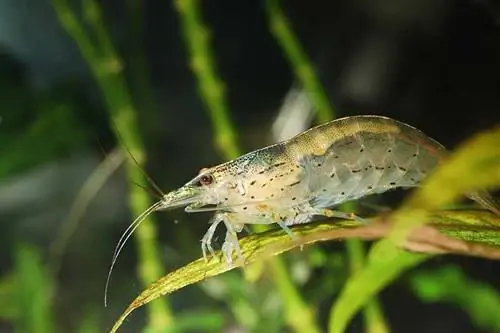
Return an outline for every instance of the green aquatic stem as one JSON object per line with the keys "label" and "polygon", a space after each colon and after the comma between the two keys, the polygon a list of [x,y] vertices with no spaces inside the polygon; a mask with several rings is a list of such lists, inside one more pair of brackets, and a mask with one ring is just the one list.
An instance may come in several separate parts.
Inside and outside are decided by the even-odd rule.
{"label": "green aquatic stem", "polygon": [[[373,300],[368,303],[363,310],[363,314],[367,333],[385,333],[389,332],[389,329],[383,314],[382,308],[378,299],[374,296]],[[365,264],[365,255],[364,244],[359,240],[355,239],[346,240],[345,244],[349,261],[349,267],[351,276],[353,276],[360,272]],[[329,319],[331,328],[334,319],[333,306],[331,306]]]}
{"label": "green aquatic stem", "polygon": [[14,294],[10,299],[4,301],[6,306],[17,308],[18,314],[17,318],[13,318],[13,322],[16,332],[26,332],[49,333],[59,331],[52,311],[56,297],[54,280],[49,271],[48,267],[43,264],[42,253],[41,249],[34,246],[23,243],[16,244],[14,255],[14,274],[15,282],[13,286]]}
{"label": "green aquatic stem", "polygon": [[266,7],[268,18],[270,28],[278,43],[283,50],[287,60],[293,70],[295,75],[299,80],[312,103],[316,107],[317,118],[320,123],[326,122],[332,119],[334,115],[334,111],[319,79],[306,53],[302,48],[298,39],[295,35],[288,19],[280,6],[279,0],[266,0]]}
{"label": "green aquatic stem", "polygon": [[341,333],[346,332],[347,324],[354,314],[366,304],[367,300],[374,296],[387,284],[404,271],[414,267],[431,257],[431,254],[418,254],[407,252],[395,246],[391,243],[380,241],[371,249],[370,260],[358,273],[354,278],[348,280],[334,306],[331,311],[331,316],[329,324],[329,333]]}
{"label": "green aquatic stem", "polygon": [[[210,32],[203,22],[200,4],[200,0],[177,0],[176,5],[181,21],[185,40],[189,51],[191,67],[198,81],[198,87],[208,112],[213,127],[216,145],[226,160],[231,160],[242,154],[237,139],[236,130],[230,118],[224,91],[224,86],[221,80],[217,75],[216,68],[210,45]],[[288,324],[294,331],[304,333],[315,333],[319,331],[312,311],[303,299],[299,291],[294,285],[287,270],[285,262],[279,258],[270,261],[274,284],[281,296],[286,313],[285,317]],[[254,230],[263,232],[264,226],[256,225]]]}
{"label": "green aquatic stem", "polygon": [[185,41],[187,46],[190,60],[190,66],[197,79],[199,92],[208,111],[213,129],[213,134],[215,138],[215,145],[226,159],[232,159],[242,154],[238,144],[236,131],[229,116],[228,106],[226,101],[224,84],[217,74],[217,70],[210,46],[210,31],[203,23],[200,0],[176,0],[176,8],[180,17]]}
{"label": "green aquatic stem", "polygon": [[109,179],[124,162],[124,156],[121,150],[115,149],[97,166],[87,178],[81,187],[76,197],[70,207],[67,215],[62,223],[50,248],[51,265],[54,276],[57,276],[60,268],[62,258],[71,238],[77,229],[79,223],[82,219],[90,204]]}
{"label": "green aquatic stem", "polygon": [[[371,301],[369,301],[363,309],[363,314],[367,333],[385,333],[389,332],[389,328],[386,322],[380,301],[374,296]],[[365,263],[364,243],[356,239],[346,239],[345,244],[349,264],[350,276],[353,277],[364,268]],[[348,202],[341,205],[341,209],[347,211],[356,211],[356,202]],[[331,328],[335,317],[334,313],[334,304],[330,307],[329,324]]]}
{"label": "green aquatic stem", "polygon": [[[109,112],[110,120],[116,124],[115,133],[117,138],[121,136],[120,145],[123,150],[128,149],[141,166],[145,164],[145,151],[137,125],[137,115],[122,72],[122,62],[105,27],[99,5],[95,0],[84,0],[83,5],[84,16],[93,33],[96,37],[96,42],[91,38],[91,34],[86,31],[84,23],[80,21],[75,13],[66,0],[52,0],[53,7],[62,26],[77,44],[101,91]],[[161,264],[157,242],[157,229],[154,223],[151,221],[137,230],[134,234],[138,247],[139,262],[138,275],[142,284],[146,285],[160,277],[163,269]],[[127,163],[126,168],[130,187],[129,204],[133,214],[138,215],[150,205],[149,197],[133,183],[144,183],[142,171],[131,163]],[[168,303],[164,300],[148,306],[149,327],[156,331],[173,326],[173,318]]]}
{"label": "green aquatic stem", "polygon": [[126,52],[130,64],[129,66],[131,74],[131,85],[134,92],[134,98],[135,104],[140,106],[141,114],[145,115],[148,120],[148,124],[159,124],[153,120],[157,117],[158,109],[155,96],[150,79],[150,73],[147,56],[143,46],[142,27],[143,23],[142,16],[145,3],[140,0],[126,0],[126,8],[130,25],[130,30],[129,47]]}

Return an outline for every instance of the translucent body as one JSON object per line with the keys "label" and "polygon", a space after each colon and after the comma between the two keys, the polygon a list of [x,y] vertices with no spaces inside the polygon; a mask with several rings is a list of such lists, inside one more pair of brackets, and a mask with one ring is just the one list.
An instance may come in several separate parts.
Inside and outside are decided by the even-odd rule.
{"label": "translucent body", "polygon": [[[386,117],[376,116],[356,116],[338,119],[310,129],[286,141],[248,153],[236,159],[201,171],[197,176],[180,188],[169,193],[134,221],[123,234],[116,248],[110,273],[125,242],[144,219],[153,211],[187,206],[185,212],[215,211],[210,227],[202,239],[202,251],[206,259],[209,252],[215,254],[210,243],[218,225],[223,222],[227,229],[222,251],[228,264],[232,263],[234,250],[243,261],[238,243],[237,233],[243,230],[244,224],[269,224],[276,223],[293,236],[288,226],[308,222],[316,215],[350,218],[357,217],[332,210],[336,206],[344,202],[401,187],[405,188],[416,186],[437,166],[446,154],[444,147],[414,127]],[[492,198],[486,193],[471,193],[469,197],[500,216],[500,211]]]}
{"label": "translucent body", "polygon": [[210,242],[217,223],[224,222],[228,230],[223,250],[226,260],[231,263],[232,249],[239,250],[235,234],[242,230],[244,224],[264,224],[277,223],[291,234],[287,226],[310,221],[314,215],[343,216],[327,209],[348,201],[396,188],[417,186],[420,181],[434,169],[446,152],[444,147],[415,128],[388,118],[376,116],[358,116],[339,119],[311,129],[287,141],[246,154],[239,158],[204,172],[215,176],[215,183],[210,189],[212,201],[218,211],[213,219],[214,225],[202,239],[204,256],[208,250],[212,252]]}

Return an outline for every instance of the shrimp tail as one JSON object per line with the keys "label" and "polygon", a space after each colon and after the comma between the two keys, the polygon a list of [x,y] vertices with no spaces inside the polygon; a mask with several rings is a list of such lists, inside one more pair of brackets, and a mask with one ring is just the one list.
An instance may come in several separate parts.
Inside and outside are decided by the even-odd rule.
{"label": "shrimp tail", "polygon": [[468,195],[468,197],[476,202],[483,207],[489,210],[498,216],[500,216],[500,204],[493,198],[491,194],[486,191],[482,190],[484,191],[475,192]]}

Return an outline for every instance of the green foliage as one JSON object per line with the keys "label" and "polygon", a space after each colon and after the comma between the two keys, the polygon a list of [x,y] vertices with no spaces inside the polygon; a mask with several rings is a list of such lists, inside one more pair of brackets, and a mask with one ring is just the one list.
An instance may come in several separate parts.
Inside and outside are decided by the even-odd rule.
{"label": "green foliage", "polygon": [[215,61],[212,55],[210,44],[210,33],[207,27],[203,23],[200,0],[176,0],[176,6],[182,25],[182,29],[189,53],[191,68],[197,79],[200,94],[206,106],[211,122],[214,131],[215,145],[220,151],[224,155],[225,159],[233,159],[240,155],[241,151],[238,146],[236,131],[230,119],[223,84],[216,71]]}
{"label": "green foliage", "polygon": [[[353,221],[340,221],[335,223],[320,223],[301,225],[293,228],[293,232],[300,237],[298,242],[292,239],[280,229],[271,230],[266,232],[251,235],[241,239],[240,243],[242,252],[246,259],[245,269],[250,268],[252,264],[305,245],[317,242],[349,237],[363,238],[372,236],[377,229],[365,226]],[[335,319],[350,317],[365,302],[368,294],[373,294],[407,268],[412,267],[428,258],[431,254],[417,254],[397,248],[389,242],[381,241],[370,253],[366,267],[351,279],[346,288],[345,296],[341,296],[337,304],[342,304],[346,308],[338,307]],[[116,332],[128,315],[137,308],[142,306],[164,295],[169,294],[187,286],[232,270],[238,266],[229,266],[222,260],[213,259],[206,263],[202,257],[166,275],[141,293],[130,305],[115,324],[111,332]],[[451,212],[435,213],[438,217],[433,225],[440,230],[458,230],[468,223],[460,224],[460,217],[464,212]],[[500,220],[487,212],[488,218],[477,218],[477,225],[489,226],[491,222]],[[442,222],[448,216],[455,223]],[[486,245],[490,239],[484,238]],[[500,251],[500,243],[498,243],[497,251]],[[495,232],[500,233],[500,226]],[[473,213],[466,211],[465,215]]]}
{"label": "green foliage", "polygon": [[[329,332],[336,333],[344,332],[349,322],[358,310],[378,292],[398,277],[401,273],[427,259],[429,255],[414,254],[402,251],[399,247],[406,239],[411,229],[428,222],[428,212],[450,203],[462,193],[500,185],[500,153],[497,148],[500,137],[500,128],[479,135],[468,141],[459,149],[432,175],[427,179],[423,187],[416,191],[403,206],[393,216],[395,226],[392,232],[397,237],[380,240],[370,252],[367,265],[353,278],[349,280],[337,301],[334,308]],[[500,217],[495,224],[500,227]]]}
{"label": "green foliage", "polygon": [[[438,170],[426,179],[422,188],[414,193],[395,217],[397,225],[392,235],[394,240],[399,241],[403,239],[410,228],[425,224],[427,212],[437,209],[451,203],[462,195],[478,192],[487,199],[487,194],[481,191],[486,188],[495,188],[500,186],[500,151],[497,146],[500,141],[500,125],[488,131],[479,134],[467,141],[458,149],[442,164]],[[500,214],[496,203],[488,203],[488,208]]]}
{"label": "green foliage", "polygon": [[295,75],[300,81],[303,87],[311,101],[316,108],[318,123],[323,123],[332,119],[334,113],[329,101],[312,65],[294,33],[290,23],[280,6],[280,0],[266,0],[266,8],[269,20],[270,29],[283,50],[290,65],[293,70]]}
{"label": "green foliage", "polygon": [[21,308],[19,303],[11,301],[16,299],[16,292],[17,280],[15,274],[11,273],[10,274],[6,274],[0,277],[0,317],[7,321],[12,322],[21,316]]}
{"label": "green foliage", "polygon": [[[374,299],[368,303],[363,312],[367,332],[372,333],[387,333],[389,330],[385,321],[380,304],[377,299]],[[360,240],[356,240],[346,240],[346,248],[350,263],[351,276],[355,276],[360,271],[361,271],[364,265],[364,245]],[[334,312],[336,308],[332,307],[330,317],[330,322],[333,323],[335,316]]]}
{"label": "green foliage", "polygon": [[100,331],[100,322],[99,313],[91,308],[89,308],[84,314],[81,318],[82,318],[78,328],[77,328],[76,332],[79,333],[95,333]]}
{"label": "green foliage", "polygon": [[50,256],[52,273],[57,276],[59,271],[63,255],[68,245],[70,240],[77,228],[80,221],[83,217],[88,207],[97,194],[117,169],[123,164],[124,158],[121,150],[115,150],[108,155],[105,160],[98,165],[86,180],[69,209],[67,216],[61,224],[59,230],[53,240],[50,249]]}
{"label": "green foliage", "polygon": [[21,311],[23,318],[17,322],[16,329],[18,332],[49,333],[55,331],[52,314],[53,283],[42,263],[37,249],[27,245],[19,245],[16,251],[16,278],[18,281],[16,287],[16,297],[21,305]]}
{"label": "green foliage", "polygon": [[19,174],[35,166],[67,156],[81,149],[89,142],[90,132],[80,118],[83,111],[87,112],[85,103],[80,100],[77,93],[82,87],[76,84],[68,84],[52,87],[41,92],[37,92],[33,89],[28,81],[21,64],[17,63],[8,56],[8,51],[0,47],[0,108],[2,112],[0,116],[0,155],[2,159],[0,166],[0,179]]}
{"label": "green foliage", "polygon": [[237,323],[249,332],[256,332],[263,331],[271,333],[278,332],[284,324],[283,308],[280,302],[278,293],[274,290],[262,292],[265,287],[258,283],[242,283],[242,276],[237,272],[232,272],[222,275],[215,279],[206,280],[201,286],[206,293],[212,298],[227,304],[231,311]]}
{"label": "green foliage", "polygon": [[[128,151],[134,156],[140,167],[144,167],[146,156],[144,145],[139,130],[137,113],[123,71],[122,60],[115,48],[106,27],[101,10],[100,4],[95,0],[86,0],[82,2],[85,22],[81,21],[78,16],[66,0],[52,0],[52,4],[61,24],[68,34],[73,38],[86,61],[99,87],[108,110],[110,122],[123,151]],[[158,278],[163,270],[157,242],[157,229],[154,223],[151,221],[133,234],[138,243],[138,253],[141,261],[138,267],[138,275],[141,282],[145,285]],[[133,184],[145,184],[144,178],[140,169],[130,161],[126,164],[128,180],[130,184],[129,205],[134,215],[138,215],[150,206],[150,200],[146,193]],[[169,304],[165,301],[161,301],[148,307],[148,328],[160,331],[174,326]],[[88,25],[90,31],[86,30]]]}
{"label": "green foliage", "polygon": [[[2,159],[0,166],[0,177],[11,176],[26,170],[36,165],[68,155],[88,143],[89,134],[86,129],[78,119],[76,106],[69,100],[48,95],[37,99],[31,107],[36,108],[36,118],[22,127],[13,132],[0,130],[0,142],[4,143],[1,147],[0,152]],[[16,110],[12,110],[8,113],[16,114]],[[0,123],[0,127],[5,124]]]}
{"label": "green foliage", "polygon": [[345,331],[348,323],[359,309],[383,288],[391,282],[400,274],[406,270],[417,265],[429,257],[429,255],[417,254],[407,252],[396,247],[390,243],[382,241],[375,245],[371,251],[366,265],[359,273],[347,282],[331,313],[329,331],[331,333],[341,333]]}
{"label": "green foliage", "polygon": [[500,317],[498,314],[500,311],[500,292],[495,288],[483,282],[476,281],[466,276],[460,267],[453,265],[449,265],[432,271],[420,272],[410,277],[410,284],[414,292],[418,295],[420,299],[427,303],[448,303],[459,307],[468,314],[474,323],[479,327],[486,330],[494,332],[500,331]]}
{"label": "green foliage", "polygon": [[[224,323],[224,319],[220,312],[209,309],[201,309],[197,311],[192,311],[185,313],[180,313],[176,315],[175,320],[175,330],[171,328],[164,331],[166,333],[172,333],[177,331],[186,332],[203,332],[212,333],[221,332],[223,328]],[[150,330],[145,330],[144,333],[153,333],[156,331]]]}
{"label": "green foliage", "polygon": [[14,260],[15,264],[14,271],[8,275],[4,276],[0,279],[0,317],[8,320],[13,323],[16,333],[51,333],[56,331],[52,313],[53,292],[54,284],[40,258],[39,250],[29,245],[21,244],[16,247]]}
{"label": "green foliage", "polygon": [[[239,266],[229,266],[222,260],[215,258],[206,263],[204,259],[200,258],[158,280],[147,289],[130,305],[122,316],[115,325],[112,331],[116,331],[126,317],[135,309],[146,304],[163,295],[171,293],[184,287],[231,270]],[[264,233],[254,234],[244,238],[240,242],[242,252],[246,259],[248,265],[260,259],[268,258],[298,246],[288,235],[279,230],[272,230]],[[335,225],[321,224],[323,225],[306,225],[295,231],[305,235],[318,230],[324,230],[335,229],[342,226],[352,226],[354,222],[350,221],[346,221]]]}

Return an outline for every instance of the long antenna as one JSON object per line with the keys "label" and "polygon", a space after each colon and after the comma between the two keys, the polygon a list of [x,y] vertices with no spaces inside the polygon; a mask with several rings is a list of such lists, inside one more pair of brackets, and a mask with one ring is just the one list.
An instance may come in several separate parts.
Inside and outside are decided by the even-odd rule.
{"label": "long antenna", "polygon": [[123,139],[120,133],[113,120],[114,119],[110,119],[112,125],[115,130],[115,132],[119,139],[122,143],[129,155],[132,159],[143,175],[154,189],[157,193],[163,197],[165,194],[159,187],[151,178],[134,157],[126,143]]}
{"label": "long antenna", "polygon": [[133,184],[139,187],[151,195],[155,197],[160,200],[162,199],[162,197],[157,191],[153,191],[153,190],[145,186],[134,181]]}
{"label": "long antenna", "polygon": [[104,294],[104,302],[105,308],[107,305],[107,294],[112,272],[120,253],[130,237],[139,226],[151,213],[155,211],[161,206],[162,202],[160,201],[152,205],[135,219],[127,228],[122,234],[116,246],[113,256],[111,265],[108,271],[105,287]]}
{"label": "long antenna", "polygon": [[[151,191],[153,190],[149,188],[134,181],[133,184],[139,187],[145,191],[149,194],[161,200],[162,199],[162,195],[159,194],[158,191]],[[108,157],[108,153],[105,150],[100,140],[96,135],[95,137],[99,145],[100,150],[104,157]]]}

